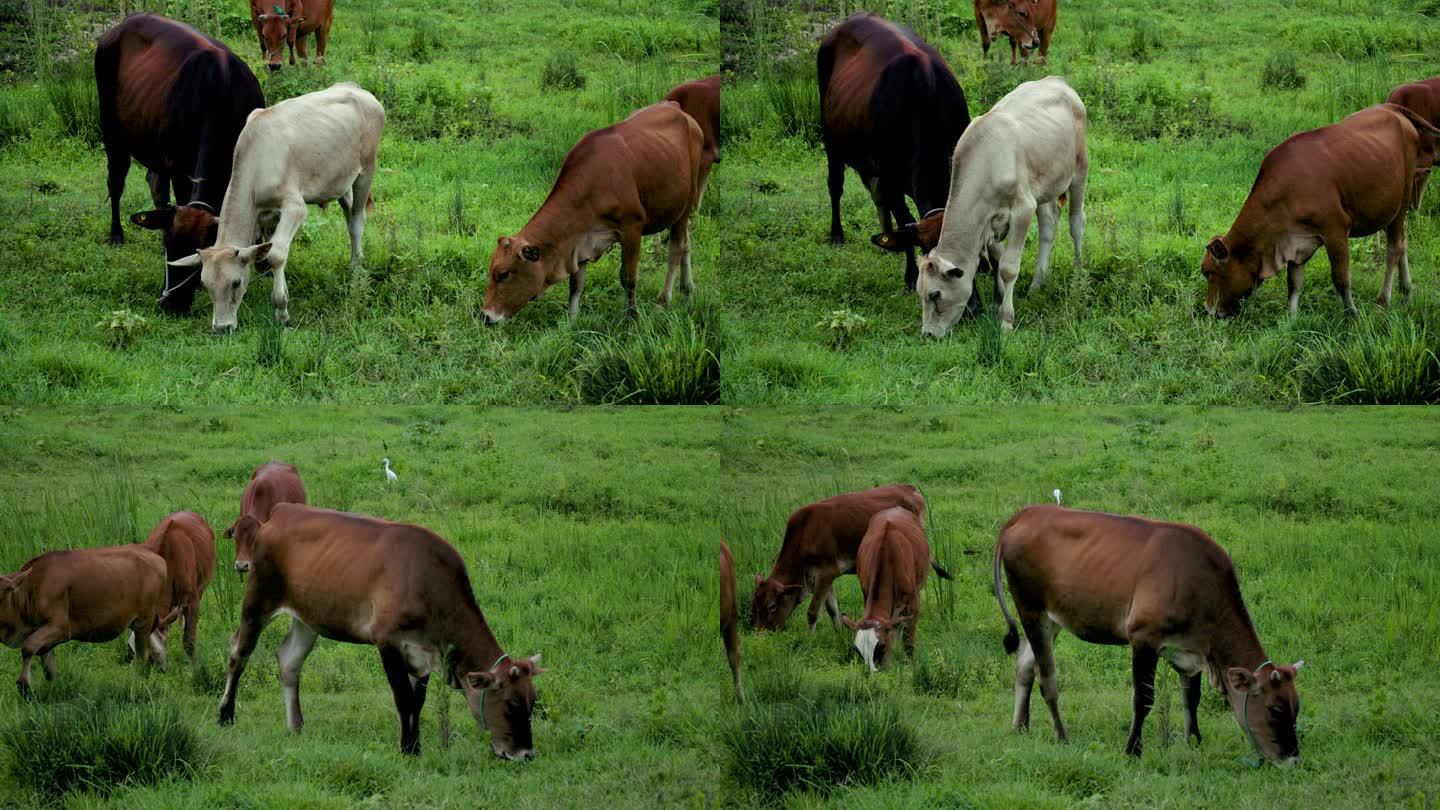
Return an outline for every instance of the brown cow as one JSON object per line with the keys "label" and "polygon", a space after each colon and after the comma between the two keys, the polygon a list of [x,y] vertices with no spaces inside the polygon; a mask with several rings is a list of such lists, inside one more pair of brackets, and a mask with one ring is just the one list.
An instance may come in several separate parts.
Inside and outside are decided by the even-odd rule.
{"label": "brown cow", "polygon": [[137,672],[148,663],[164,668],[165,650],[158,637],[179,612],[169,610],[170,591],[165,560],[143,546],[131,545],[116,547],[51,551],[30,560],[15,574],[0,577],[0,643],[22,651],[22,667],[16,683],[21,694],[29,693],[31,660],[39,655],[48,681],[57,675],[53,649],[66,641],[107,642],[130,630],[135,640],[134,659]]}
{"label": "brown cow", "polygon": [[902,630],[906,652],[913,661],[920,603],[919,594],[924,585],[931,562],[931,553],[920,517],[906,508],[895,507],[874,514],[858,550],[856,566],[865,602],[863,619],[858,622],[845,618],[844,623],[856,632],[854,645],[871,671],[876,671],[888,661]]}
{"label": "brown cow", "polygon": [[295,65],[294,51],[298,50],[300,58],[308,67],[309,61],[307,37],[314,34],[316,51],[315,65],[325,66],[329,34],[333,23],[334,0],[300,0],[300,18],[297,25],[291,29],[290,39],[292,47],[290,65]]}
{"label": "brown cow", "polygon": [[698,209],[711,168],[719,159],[720,104],[721,100],[721,76],[715,75],[708,78],[681,83],[666,94],[665,100],[675,102],[700,125],[704,138],[699,195],[696,204]]}
{"label": "brown cow", "polygon": [[[1003,643],[1008,653],[1018,650],[1014,726],[1019,731],[1029,727],[1029,701],[1037,669],[1059,742],[1068,740],[1059,712],[1053,642],[1061,627],[1090,643],[1129,645],[1132,656],[1133,718],[1125,752],[1140,755],[1143,723],[1153,703],[1155,668],[1163,656],[1181,677],[1187,736],[1200,740],[1197,716],[1202,672],[1224,688],[1239,723],[1259,753],[1279,765],[1293,764],[1300,754],[1295,727],[1300,705],[1293,684],[1303,661],[1292,666],[1274,665],[1261,645],[1241,595],[1233,564],[1223,548],[1196,526],[1038,504],[1019,510],[999,532],[993,560],[994,593],[1009,629]],[[1002,565],[1025,637],[1022,643],[1001,591]]]}
{"label": "brown cow", "polygon": [[224,537],[234,539],[236,544],[235,571],[242,574],[249,570],[255,534],[263,523],[269,520],[273,508],[280,503],[307,503],[305,490],[295,466],[285,462],[271,461],[255,469],[241,497],[240,516],[234,524],[223,532]]}
{"label": "brown cow", "polygon": [[534,758],[530,716],[536,699],[532,678],[541,673],[538,656],[513,660],[500,647],[475,600],[463,559],[451,544],[423,527],[289,503],[277,505],[255,539],[252,569],[235,634],[219,716],[220,725],[232,724],[239,680],[266,624],[281,612],[291,615],[290,631],[276,652],[290,732],[299,733],[304,724],[298,696],[301,668],[319,636],[349,643],[372,644],[378,649],[400,719],[402,754],[420,754],[419,721],[430,673],[441,672],[446,685],[463,690],[472,714],[481,728],[490,728],[492,751],[511,760]]}
{"label": "brown cow", "polygon": [[[1400,85],[1390,92],[1387,102],[1410,109],[1435,127],[1440,127],[1440,76],[1426,80]],[[1419,209],[1422,201],[1424,188],[1433,166],[1437,145],[1436,138],[1425,132],[1421,132],[1421,156],[1417,164],[1411,210]]]}
{"label": "brown cow", "polygon": [[741,652],[739,634],[738,606],[736,596],[736,573],[733,555],[728,545],[722,540],[720,544],[720,629],[732,674],[733,682],[738,702],[742,704],[745,702],[741,678]]}
{"label": "brown cow", "polygon": [[[196,642],[198,627],[198,615],[202,597],[215,572],[215,537],[210,525],[201,515],[192,511],[180,511],[168,515],[160,521],[147,538],[145,545],[165,560],[171,585],[170,605],[180,609],[184,619],[183,646],[192,666],[196,665]],[[168,643],[168,626],[159,634],[162,646]]]}
{"label": "brown cow", "polygon": [[[854,572],[858,549],[874,514],[893,507],[902,507],[914,513],[923,521],[926,507],[925,500],[917,488],[909,484],[893,484],[835,496],[800,507],[789,518],[779,556],[768,579],[756,572],[752,604],[753,623],[756,629],[781,629],[803,597],[814,594],[808,609],[808,628],[813,632],[823,603],[837,630],[841,625],[841,614],[831,585],[836,577]],[[951,577],[933,561],[937,573],[947,580]]]}
{"label": "brown cow", "polygon": [[1386,273],[1377,304],[1389,305],[1392,281],[1398,266],[1401,292],[1408,296],[1411,290],[1405,235],[1405,217],[1415,191],[1414,177],[1421,158],[1421,130],[1437,136],[1440,132],[1413,112],[1392,104],[1383,104],[1354,113],[1337,124],[1293,135],[1264,157],[1257,179],[1228,234],[1210,240],[1201,267],[1207,281],[1206,311],[1221,319],[1235,314],[1242,302],[1264,281],[1285,269],[1289,284],[1289,312],[1295,315],[1304,279],[1303,265],[1323,245],[1331,263],[1332,280],[1348,316],[1357,314],[1351,298],[1349,240],[1384,230],[1386,241]]}
{"label": "brown cow", "polygon": [[1011,65],[1017,64],[1017,51],[1023,51],[1026,63],[1037,46],[1040,51],[1039,63],[1043,65],[1048,61],[1048,48],[1057,18],[1057,0],[974,0],[974,10],[984,56],[987,60],[992,39],[998,39],[1002,34],[1008,37],[1012,53]]}
{"label": "brown cow", "polygon": [[260,43],[261,57],[266,60],[267,68],[273,71],[281,69],[285,46],[289,43],[290,65],[294,66],[295,29],[304,19],[301,0],[251,0],[252,23]]}
{"label": "brown cow", "polygon": [[543,205],[516,236],[500,236],[490,262],[489,277],[482,313],[488,326],[512,316],[551,285],[569,278],[569,315],[576,318],[587,266],[618,241],[622,248],[620,275],[630,312],[636,312],[636,285],[642,237],[669,228],[669,256],[667,274],[658,302],[668,305],[677,268],[681,269],[681,290],[692,295],[689,221],[703,190],[704,134],[700,125],[671,100],[641,109],[618,124],[586,134],[566,156],[556,181]]}

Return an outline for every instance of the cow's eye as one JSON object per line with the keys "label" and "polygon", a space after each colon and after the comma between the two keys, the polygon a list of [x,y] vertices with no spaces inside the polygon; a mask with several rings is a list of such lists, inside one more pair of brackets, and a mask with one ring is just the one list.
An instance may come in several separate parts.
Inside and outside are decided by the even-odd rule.
{"label": "cow's eye", "polygon": [[232,281],[231,288],[234,290],[238,290],[241,283],[240,279],[236,279]]}
{"label": "cow's eye", "polygon": [[496,282],[498,283],[503,282],[511,275],[511,271],[504,271],[496,275]]}

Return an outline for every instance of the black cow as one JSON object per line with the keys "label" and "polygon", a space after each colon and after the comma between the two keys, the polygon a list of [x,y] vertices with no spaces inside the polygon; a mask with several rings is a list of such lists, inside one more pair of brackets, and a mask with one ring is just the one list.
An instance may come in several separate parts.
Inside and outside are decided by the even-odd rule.
{"label": "black cow", "polygon": [[[882,230],[890,233],[892,215],[902,228],[915,221],[905,200],[907,196],[914,200],[922,217],[944,208],[948,198],[952,150],[970,121],[965,94],[941,54],[912,31],[871,13],[857,13],[832,29],[822,42],[817,56],[822,132],[828,162],[832,244],[845,242],[839,214],[846,165],[856,170],[874,198]],[[906,289],[915,289],[917,270],[913,250],[906,249]]]}
{"label": "black cow", "polygon": [[[169,267],[168,263],[215,244],[218,211],[230,179],[235,144],[250,112],[266,105],[259,83],[245,63],[221,43],[184,24],[157,14],[140,13],[128,17],[100,37],[95,56],[100,128],[108,159],[108,187],[111,205],[111,245],[124,243],[119,217],[120,200],[132,157],[145,167],[156,210],[137,213],[130,219],[141,227],[163,231],[167,263],[164,286],[158,304],[167,311],[188,312],[199,284],[198,272]],[[179,208],[169,203],[172,186],[176,201],[186,201]]]}

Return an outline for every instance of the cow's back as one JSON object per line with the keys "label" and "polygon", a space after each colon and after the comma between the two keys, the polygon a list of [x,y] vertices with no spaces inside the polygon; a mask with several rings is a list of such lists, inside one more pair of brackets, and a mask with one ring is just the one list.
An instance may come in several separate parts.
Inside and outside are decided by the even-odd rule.
{"label": "cow's back", "polygon": [[951,183],[951,195],[986,194],[987,190],[1016,183],[1040,202],[1053,201],[1068,190],[1076,174],[1088,172],[1087,134],[1088,116],[1083,103],[1073,89],[1059,76],[1024,83],[1001,99],[991,110],[975,119],[955,147],[955,176]]}
{"label": "cow's back", "polygon": [[241,516],[250,515],[262,524],[268,520],[275,505],[287,502],[303,504],[307,502],[305,491],[297,469],[294,465],[282,462],[270,462],[256,469],[242,496]]}
{"label": "cow's back", "polygon": [[342,197],[362,171],[373,171],[385,120],[384,107],[366,90],[346,81],[323,90],[282,101],[267,109],[254,111],[248,118],[235,147],[235,177],[229,192],[248,193],[260,208],[277,207],[285,199],[300,195],[308,203],[328,202]]}
{"label": "cow's back", "polygon": [[683,83],[674,88],[665,96],[665,100],[675,102],[700,125],[704,139],[704,150],[707,158],[711,163],[717,158],[719,149],[718,145],[720,124],[721,77],[717,75],[703,79]]}
{"label": "cow's back", "polygon": [[867,605],[880,596],[875,590],[885,585],[893,583],[898,589],[916,592],[922,587],[929,569],[930,551],[919,516],[908,508],[895,506],[875,513],[870,520],[856,556],[856,566]]}
{"label": "cow's back", "polygon": [[1393,89],[1386,102],[1403,106],[1415,112],[1435,126],[1440,126],[1440,77],[1405,84]]}
{"label": "cow's back", "polygon": [[69,638],[84,641],[107,641],[115,638],[137,618],[153,619],[165,608],[169,598],[169,579],[165,560],[141,544],[124,546],[52,551],[28,561],[21,569],[30,572],[23,585],[26,590],[27,612],[33,617],[66,625]]}
{"label": "cow's back", "polygon": [[830,497],[801,507],[792,514],[788,522],[780,559],[784,561],[788,558],[802,560],[807,565],[817,561],[828,561],[837,558],[855,559],[873,516],[891,507],[903,507],[923,519],[925,504],[923,497],[914,486],[907,484],[893,484]]}

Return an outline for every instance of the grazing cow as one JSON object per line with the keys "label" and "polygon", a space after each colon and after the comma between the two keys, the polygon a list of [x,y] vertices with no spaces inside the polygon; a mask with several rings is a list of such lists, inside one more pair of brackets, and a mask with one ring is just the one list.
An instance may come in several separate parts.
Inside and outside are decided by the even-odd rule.
{"label": "grazing cow", "polygon": [[[841,614],[831,585],[837,577],[854,572],[858,549],[874,514],[893,507],[908,509],[923,521],[927,504],[918,489],[911,484],[893,484],[830,497],[798,508],[788,519],[782,547],[769,578],[756,573],[751,605],[755,629],[781,629],[802,599],[813,593],[807,616],[809,630],[813,632],[823,603],[837,630],[841,625]],[[951,578],[938,564],[931,562],[942,578]]]}
{"label": "grazing cow", "polygon": [[[905,198],[913,198],[922,217],[945,206],[953,147],[970,122],[965,93],[939,52],[910,30],[870,13],[859,13],[838,24],[822,41],[817,57],[822,136],[827,158],[831,216],[830,242],[838,246],[845,241],[839,213],[846,167],[854,168],[874,200],[882,231],[890,231],[892,215],[902,227],[914,221]],[[914,290],[917,272],[913,252],[906,251],[906,290]]]}
{"label": "grazing cow", "polygon": [[741,652],[739,634],[738,606],[736,596],[736,573],[733,555],[728,545],[722,540],[720,544],[720,630],[732,674],[733,682],[738,702],[745,703],[741,674]]}
{"label": "grazing cow", "polygon": [[266,60],[267,68],[273,71],[281,69],[285,46],[288,42],[290,53],[290,64],[294,66],[295,29],[303,19],[301,0],[251,0],[252,23],[260,43],[261,57]]}
{"label": "grazing cow", "polygon": [[[95,58],[100,130],[107,157],[111,219],[110,244],[124,243],[118,211],[132,156],[146,169],[155,209],[134,214],[130,220],[139,227],[162,231],[167,265],[158,305],[170,312],[188,312],[199,284],[197,274],[167,264],[214,244],[225,190],[230,180],[235,144],[250,112],[266,105],[260,86],[246,64],[219,42],[182,23],[155,14],[145,13],[128,16],[99,39]],[[179,206],[170,205],[171,187]]]}
{"label": "grazing cow", "polygon": [[[1282,766],[1295,762],[1300,754],[1295,728],[1300,704],[1293,684],[1303,661],[1292,666],[1274,665],[1261,645],[1241,595],[1232,560],[1203,530],[1188,525],[1046,505],[1029,506],[1016,513],[999,532],[993,560],[994,593],[1009,630],[1003,642],[1008,653],[1018,651],[1014,727],[1021,731],[1029,726],[1029,701],[1037,670],[1059,741],[1068,740],[1059,712],[1053,643],[1061,627],[1088,643],[1129,645],[1132,657],[1133,717],[1125,752],[1137,756],[1141,753],[1143,721],[1153,705],[1155,668],[1162,657],[1179,673],[1184,699],[1186,735],[1200,741],[1197,713],[1203,673],[1225,690],[1239,724],[1260,754]],[[1021,641],[1000,589],[1002,566],[1026,637]]]}
{"label": "grazing cow", "polygon": [[236,544],[235,571],[244,574],[250,568],[255,534],[264,523],[268,521],[275,506],[281,503],[307,504],[306,493],[296,467],[286,462],[271,461],[255,469],[242,495],[239,518],[223,533],[226,538],[233,538]]}
{"label": "grazing cow", "polygon": [[[1207,280],[1206,311],[1217,318],[1231,317],[1263,281],[1285,269],[1289,284],[1289,312],[1295,315],[1304,280],[1304,265],[1322,245],[1331,263],[1332,281],[1348,316],[1357,314],[1351,298],[1349,240],[1384,230],[1386,239],[1385,278],[1376,303],[1388,307],[1393,277],[1398,266],[1402,294],[1411,292],[1404,219],[1416,192],[1415,176],[1427,150],[1425,135],[1438,136],[1440,132],[1411,110],[1392,104],[1381,104],[1352,114],[1336,124],[1293,135],[1265,156],[1253,187],[1228,233],[1210,240],[1201,266]],[[1433,139],[1427,147],[1433,155]]]}
{"label": "grazing cow", "polygon": [[136,647],[134,661],[138,671],[148,662],[164,668],[165,648],[160,635],[180,611],[169,611],[170,588],[165,560],[143,546],[129,545],[119,547],[50,551],[27,562],[18,573],[0,577],[0,643],[22,651],[22,665],[17,684],[21,695],[29,693],[31,660],[39,655],[48,681],[57,675],[53,649],[66,641],[109,642],[129,630],[135,639],[149,641]]}
{"label": "grazing cow", "polygon": [[548,287],[568,278],[570,319],[577,317],[587,266],[619,241],[622,250],[620,274],[630,312],[636,312],[636,286],[642,236],[669,229],[668,272],[657,303],[668,306],[677,267],[681,270],[681,290],[688,296],[695,290],[691,275],[689,221],[703,191],[705,134],[700,124],[674,101],[664,101],[635,112],[618,124],[588,133],[568,153],[546,201],[517,235],[500,237],[490,260],[489,277],[482,311],[486,325],[494,325],[515,314]]}
{"label": "grazing cow", "polygon": [[[1408,108],[1434,127],[1440,127],[1440,76],[1426,80],[1406,84],[1393,89],[1386,102]],[[1436,155],[1437,141],[1428,131],[1420,131],[1420,157],[1417,163],[1410,210],[1415,210],[1420,207],[1426,182],[1431,172]]]}
{"label": "grazing cow", "polygon": [[700,187],[695,208],[699,207],[711,167],[719,160],[719,149],[721,77],[717,75],[703,79],[690,81],[676,86],[665,96],[665,100],[675,102],[700,125],[704,139],[702,151]]}
{"label": "grazing cow", "polygon": [[933,560],[920,517],[906,508],[894,507],[875,514],[870,521],[857,553],[856,567],[865,601],[863,618],[858,622],[845,618],[844,623],[856,632],[854,645],[871,671],[876,671],[887,662],[903,629],[903,639],[907,653],[913,661],[920,603],[919,596]]}
{"label": "grazing cow", "polygon": [[1017,51],[1023,51],[1027,64],[1033,51],[1038,47],[1041,55],[1039,61],[1043,66],[1048,60],[1048,48],[1057,18],[1057,0],[974,0],[974,10],[984,56],[987,60],[992,39],[997,39],[1003,34],[1009,38],[1011,50],[1011,65],[1017,64]]}
{"label": "grazing cow", "polygon": [[948,333],[971,301],[979,256],[985,252],[996,267],[996,295],[1002,328],[1014,328],[1013,292],[1032,218],[1038,219],[1039,246],[1031,292],[1044,284],[1057,227],[1060,204],[1068,194],[1070,202],[1069,224],[1076,271],[1080,270],[1085,217],[1083,204],[1088,173],[1087,116],[1085,106],[1063,78],[1054,76],[1022,84],[1001,99],[990,111],[976,118],[955,147],[949,198],[938,243],[921,261],[920,294],[923,334],[938,338]]}
{"label": "grazing cow", "polygon": [[[171,585],[170,604],[180,610],[184,619],[183,646],[193,668],[196,663],[196,642],[198,627],[198,615],[202,597],[215,572],[215,540],[213,530],[202,516],[192,511],[181,511],[166,515],[152,531],[145,542],[145,546],[165,560]],[[159,633],[162,645],[168,644],[168,625]]]}
{"label": "grazing cow", "polygon": [[373,644],[379,651],[400,720],[402,754],[420,755],[419,723],[430,673],[440,672],[446,685],[462,690],[477,724],[490,730],[492,751],[510,760],[534,758],[530,718],[536,698],[532,678],[542,673],[538,656],[514,660],[500,647],[476,602],[463,559],[451,544],[423,527],[288,503],[278,505],[257,534],[252,569],[233,642],[219,716],[220,725],[232,724],[239,680],[266,624],[281,612],[291,615],[290,630],[277,652],[289,731],[299,733],[304,725],[298,695],[302,665],[319,637],[350,643]]}
{"label": "grazing cow", "polygon": [[[288,295],[284,273],[292,240],[306,217],[308,203],[324,205],[337,199],[345,214],[350,238],[352,269],[363,260],[362,239],[385,115],[384,109],[374,96],[351,82],[283,101],[251,115],[235,147],[235,168],[219,221],[216,245],[171,263],[175,267],[201,267],[201,280],[213,299],[212,329],[225,332],[236,327],[239,306],[249,282],[253,263],[266,259],[274,275],[272,300],[279,323],[289,322]],[[272,240],[254,244],[258,220],[278,214]]]}

